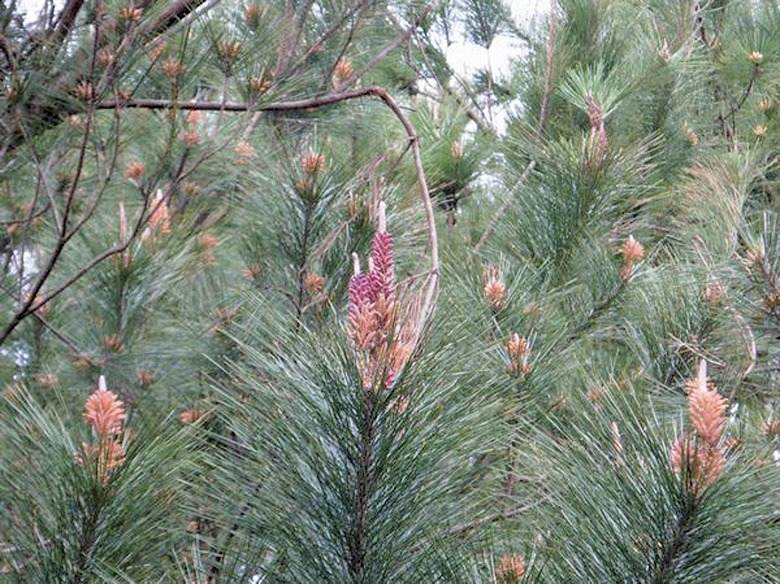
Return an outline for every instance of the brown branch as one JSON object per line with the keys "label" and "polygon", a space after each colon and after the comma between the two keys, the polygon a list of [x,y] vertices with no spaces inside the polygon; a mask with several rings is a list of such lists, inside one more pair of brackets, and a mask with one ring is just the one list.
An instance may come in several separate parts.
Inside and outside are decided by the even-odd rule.
{"label": "brown branch", "polygon": [[[126,241],[105,250],[96,256],[89,262],[64,282],[29,309],[28,313],[34,312],[60,294],[84,276],[92,269],[110,257],[124,252],[139,235],[143,226],[148,222],[148,220],[164,202],[165,196],[150,210],[149,215],[146,215],[148,199],[146,199],[131,233]],[[5,337],[0,337],[0,343],[1,345]]]}
{"label": "brown branch", "polygon": [[65,39],[70,31],[84,3],[84,0],[68,0],[59,17],[54,32],[53,40],[58,43]]}
{"label": "brown branch", "polygon": [[172,27],[198,9],[207,0],[177,0],[155,18],[144,23],[138,30],[139,36],[143,37],[160,33],[165,31]]}
{"label": "brown branch", "polygon": [[[149,218],[144,216],[148,207],[146,199],[131,234],[126,241],[105,250],[99,254],[54,290],[41,298],[38,295],[43,284],[53,269],[55,262],[49,261],[45,270],[25,300],[21,309],[19,309],[12,319],[0,334],[0,347],[10,335],[23,320],[56,297],[79,280],[92,269],[110,257],[124,252],[136,238],[139,234],[141,229]],[[57,247],[64,248],[64,243],[61,237],[58,241]],[[160,200],[149,215],[153,214],[162,203]]]}
{"label": "brown branch", "polygon": [[[199,14],[203,14],[209,11],[222,1],[220,0],[208,0],[208,1],[198,5],[198,12],[192,12],[180,18],[176,23],[161,31],[151,31],[158,32],[158,36],[148,42],[145,46],[147,51],[152,51],[158,46],[165,42],[165,36],[170,37],[176,34],[188,26],[192,24],[192,22]],[[155,0],[147,0],[148,4]]]}

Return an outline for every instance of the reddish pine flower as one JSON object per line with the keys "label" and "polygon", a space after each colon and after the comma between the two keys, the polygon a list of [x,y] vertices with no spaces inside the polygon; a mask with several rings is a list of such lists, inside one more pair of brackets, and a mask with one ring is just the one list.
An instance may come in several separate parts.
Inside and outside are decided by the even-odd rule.
{"label": "reddish pine flower", "polygon": [[491,308],[495,312],[500,311],[503,307],[503,302],[506,295],[506,288],[500,271],[497,267],[489,266],[484,268],[482,274],[483,292]]}
{"label": "reddish pine flower", "polygon": [[301,159],[301,167],[305,174],[312,175],[324,172],[326,168],[326,162],[323,154],[315,153],[311,151]]}
{"label": "reddish pine flower", "polygon": [[197,409],[188,409],[180,412],[179,417],[182,423],[187,424],[194,424],[203,417],[204,417],[204,413]]}
{"label": "reddish pine flower", "polygon": [[233,162],[238,165],[246,165],[250,163],[255,154],[255,150],[253,146],[244,140],[240,140],[234,148],[234,152],[237,154],[237,158]]}
{"label": "reddish pine flower", "polygon": [[219,243],[218,238],[212,234],[207,233],[203,233],[198,236],[198,246],[203,250],[209,250],[215,248]]}
{"label": "reddish pine flower", "polygon": [[524,337],[520,337],[518,333],[514,333],[506,345],[507,352],[510,358],[510,372],[518,372],[524,374],[528,374],[531,370],[530,361],[531,351],[529,341]]}
{"label": "reddish pine flower", "polygon": [[87,423],[93,427],[99,437],[103,438],[119,434],[122,430],[122,424],[126,417],[124,403],[112,392],[107,390],[104,376],[99,377],[99,389],[89,396],[86,402],[84,416]]}
{"label": "reddish pine flower", "polygon": [[38,375],[37,381],[41,385],[45,387],[52,387],[58,384],[59,380],[56,374],[48,373]]}
{"label": "reddish pine flower", "polygon": [[127,6],[120,9],[118,15],[120,19],[128,21],[136,22],[140,21],[143,14],[143,9],[131,6]]}
{"label": "reddish pine flower", "polygon": [[187,68],[180,60],[172,57],[165,60],[161,65],[163,72],[169,79],[172,83],[176,83],[181,75],[183,75]]}
{"label": "reddish pine flower", "polygon": [[722,283],[715,281],[707,284],[702,296],[703,300],[708,304],[712,306],[717,306],[727,295],[727,289]]}
{"label": "reddish pine flower", "polygon": [[642,261],[644,254],[644,250],[642,245],[631,235],[621,248],[621,253],[625,262],[628,263]]}
{"label": "reddish pine flower", "polygon": [[252,263],[246,268],[242,269],[242,275],[246,278],[252,280],[256,280],[261,274],[263,270],[261,265],[257,263]]}
{"label": "reddish pine flower", "polygon": [[139,179],[144,175],[145,171],[145,167],[144,163],[136,160],[134,160],[127,163],[124,170],[124,176],[130,180],[135,181]]}
{"label": "reddish pine flower", "polygon": [[[372,387],[378,375],[384,377],[384,387],[391,386],[411,354],[414,336],[407,319],[398,319],[399,305],[395,298],[393,239],[386,229],[385,206],[383,201],[379,206],[379,225],[374,237],[372,248],[373,255],[369,260],[369,271],[362,274],[359,257],[353,253],[354,273],[349,282],[347,333],[358,356],[358,365],[365,387]],[[406,316],[410,316],[408,309]]]}
{"label": "reddish pine flower", "polygon": [[151,386],[155,380],[154,375],[151,371],[145,370],[140,370],[136,372],[136,379],[139,385],[144,388]]}
{"label": "reddish pine flower", "polygon": [[518,554],[504,554],[499,564],[496,569],[496,580],[498,584],[518,584],[524,576],[526,569],[526,564],[524,558]]}
{"label": "reddish pine flower", "polygon": [[716,388],[707,378],[706,360],[700,360],[697,378],[686,383],[686,391],[688,395],[688,410],[693,432],[677,439],[672,446],[670,460],[673,469],[685,477],[687,489],[696,492],[709,486],[719,477],[725,467],[726,461],[724,451],[718,444],[722,436],[726,421],[727,400],[718,393]]}

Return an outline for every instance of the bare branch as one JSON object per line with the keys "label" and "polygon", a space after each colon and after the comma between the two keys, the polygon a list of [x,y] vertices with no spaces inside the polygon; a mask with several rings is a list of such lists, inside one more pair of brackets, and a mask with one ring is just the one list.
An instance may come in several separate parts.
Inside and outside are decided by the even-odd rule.
{"label": "bare branch", "polygon": [[143,23],[139,28],[138,32],[141,37],[158,34],[167,30],[175,25],[189,15],[197,10],[207,0],[177,0],[155,18]]}
{"label": "bare branch", "polygon": [[58,19],[54,33],[54,42],[60,42],[66,38],[72,27],[84,3],[84,0],[68,0]]}

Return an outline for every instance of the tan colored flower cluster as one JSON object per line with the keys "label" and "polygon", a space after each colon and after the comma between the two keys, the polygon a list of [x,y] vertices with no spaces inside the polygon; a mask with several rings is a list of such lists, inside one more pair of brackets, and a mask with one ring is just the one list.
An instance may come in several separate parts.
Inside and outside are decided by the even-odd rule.
{"label": "tan colored flower cluster", "polygon": [[127,21],[136,22],[140,21],[142,17],[143,13],[143,9],[134,7],[135,6],[129,5],[121,8],[118,13],[119,19]]}
{"label": "tan colored flower cluster", "polygon": [[341,58],[336,64],[333,71],[333,77],[334,85],[339,85],[347,80],[352,76],[354,71],[352,63],[347,58]]}
{"label": "tan colored flower cluster", "polygon": [[604,113],[602,105],[595,100],[591,96],[587,96],[585,100],[586,111],[589,119],[590,127],[590,133],[587,144],[588,158],[588,163],[598,167],[601,163],[607,154],[608,144],[608,139],[605,127],[605,122]]}
{"label": "tan colored flower cluster", "polygon": [[314,152],[310,150],[301,160],[301,167],[304,173],[310,176],[316,174],[325,172],[326,164],[325,156],[322,154]]}
{"label": "tan colored flower cluster", "polygon": [[200,410],[196,408],[192,408],[182,411],[179,415],[180,421],[184,424],[190,425],[196,423],[200,420],[205,418],[206,414]]}
{"label": "tan colored flower cluster", "polygon": [[727,289],[723,284],[717,281],[707,283],[702,298],[708,304],[712,306],[718,306],[727,296]]}
{"label": "tan colored flower cluster", "polygon": [[686,489],[696,494],[711,485],[721,475],[726,463],[724,450],[720,443],[726,423],[727,401],[707,377],[706,372],[706,361],[702,360],[699,365],[697,379],[686,382],[686,391],[688,395],[688,412],[692,430],[677,439],[671,447],[670,460],[673,469],[684,477]]}
{"label": "tan colored flower cluster", "polygon": [[73,92],[77,97],[85,101],[91,101],[94,97],[94,88],[91,82],[84,80],[82,80],[74,87]]}
{"label": "tan colored flower cluster", "polygon": [[304,280],[304,286],[307,292],[313,295],[318,294],[322,292],[326,281],[326,277],[313,273],[307,273]]}
{"label": "tan colored flower cluster", "polygon": [[518,554],[504,554],[500,562],[495,571],[497,584],[519,584],[526,572],[526,563],[524,557]]}
{"label": "tan colored flower cluster", "polygon": [[684,136],[691,146],[697,146],[699,138],[697,134],[694,129],[686,125],[683,130]]}
{"label": "tan colored flower cluster", "polygon": [[265,11],[262,5],[258,3],[252,3],[244,6],[244,17],[248,27],[253,30],[256,30],[260,24]]}
{"label": "tan colored flower cluster", "polygon": [[219,57],[225,61],[235,61],[240,55],[242,46],[240,42],[235,41],[221,40],[217,46],[217,50]]}
{"label": "tan colored flower cluster", "polygon": [[178,58],[171,57],[161,62],[161,67],[163,72],[172,84],[177,84],[181,76],[186,72],[187,68]]}
{"label": "tan colored flower cluster", "polygon": [[753,64],[758,65],[762,63],[763,59],[763,55],[761,52],[754,50],[755,51],[751,51],[748,55],[748,58]]}
{"label": "tan colored flower cluster", "polygon": [[482,274],[483,293],[493,311],[498,312],[503,308],[503,304],[506,294],[506,287],[504,283],[502,275],[498,267],[488,266],[483,269]]}
{"label": "tan colored flower cluster", "polygon": [[255,149],[251,144],[241,139],[234,148],[237,158],[234,159],[234,164],[239,165],[248,165],[255,156]]}
{"label": "tan colored flower cluster", "polygon": [[158,189],[149,206],[150,210],[147,227],[144,230],[141,236],[142,241],[152,244],[156,242],[156,233],[165,234],[170,233],[170,225],[169,208],[162,190]]}
{"label": "tan colored flower cluster", "polygon": [[621,276],[625,281],[630,277],[634,264],[642,260],[644,256],[644,250],[642,245],[631,235],[621,248],[620,252],[623,259],[623,266],[621,270]]}
{"label": "tan colored flower cluster", "polygon": [[250,280],[257,280],[261,275],[263,270],[261,265],[258,263],[252,263],[242,270],[242,276]]}
{"label": "tan colored flower cluster", "polygon": [[84,418],[86,423],[92,427],[97,439],[96,443],[82,445],[81,453],[77,455],[77,463],[84,468],[95,468],[98,476],[103,483],[107,482],[114,470],[123,464],[125,457],[125,451],[121,439],[123,432],[123,424],[126,419],[125,407],[122,401],[112,392],[107,390],[105,376],[100,376],[98,389],[86,399]]}
{"label": "tan colored flower cluster", "polygon": [[187,113],[186,118],[188,129],[180,134],[179,137],[185,144],[188,148],[192,148],[200,144],[201,140],[201,136],[199,130],[199,125],[202,120],[202,112],[196,110],[192,110]]}
{"label": "tan colored flower cluster", "polygon": [[260,77],[254,77],[249,79],[249,89],[250,93],[256,96],[266,92],[270,88],[272,83],[270,78]]}
{"label": "tan colored flower cluster", "polygon": [[451,156],[456,160],[462,158],[464,152],[463,147],[461,143],[456,141],[451,144],[450,152]]}
{"label": "tan colored flower cluster", "polygon": [[509,371],[515,373],[527,374],[531,372],[530,360],[531,352],[530,345],[526,337],[520,337],[518,333],[514,333],[506,345],[507,352],[510,358],[510,364]]}
{"label": "tan colored flower cluster", "polygon": [[137,160],[133,160],[128,162],[125,166],[124,171],[124,176],[128,179],[132,181],[137,184],[137,181],[144,176],[145,172],[145,167],[144,163]]}
{"label": "tan colored flower cluster", "polygon": [[216,256],[213,250],[219,245],[219,240],[215,235],[205,232],[199,235],[197,239],[197,244],[202,254],[203,262],[208,265],[216,264],[217,261]]}

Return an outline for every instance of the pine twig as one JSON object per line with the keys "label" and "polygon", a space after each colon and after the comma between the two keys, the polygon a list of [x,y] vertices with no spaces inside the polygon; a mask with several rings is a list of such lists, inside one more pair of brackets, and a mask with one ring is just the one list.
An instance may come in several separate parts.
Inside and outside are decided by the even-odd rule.
{"label": "pine twig", "polygon": [[378,63],[384,59],[402,44],[407,41],[413,36],[416,29],[428,15],[432,8],[428,6],[419,17],[415,18],[413,22],[404,32],[389,43],[378,53],[358,70],[340,84],[336,89],[338,91],[348,87]]}
{"label": "pine twig", "polygon": [[[541,506],[552,498],[552,494],[548,494],[534,502],[520,505],[455,527],[449,530],[444,536],[449,538],[454,537],[463,537],[476,530],[491,524],[510,519]],[[412,554],[420,551],[426,546],[422,544],[418,544],[411,549]]]}
{"label": "pine twig", "polygon": [[555,51],[555,32],[556,18],[557,0],[551,0],[550,5],[549,27],[548,32],[547,60],[545,76],[544,91],[540,111],[538,126],[538,131],[540,134],[544,127],[546,121],[550,98],[552,90],[552,82],[554,73]]}
{"label": "pine twig", "polygon": [[512,201],[513,194],[526,180],[535,167],[536,162],[532,160],[528,164],[518,180],[507,195],[506,199],[498,210],[494,213],[480,239],[473,250],[477,252],[482,248],[489,236],[491,235],[500,219],[504,214]]}

